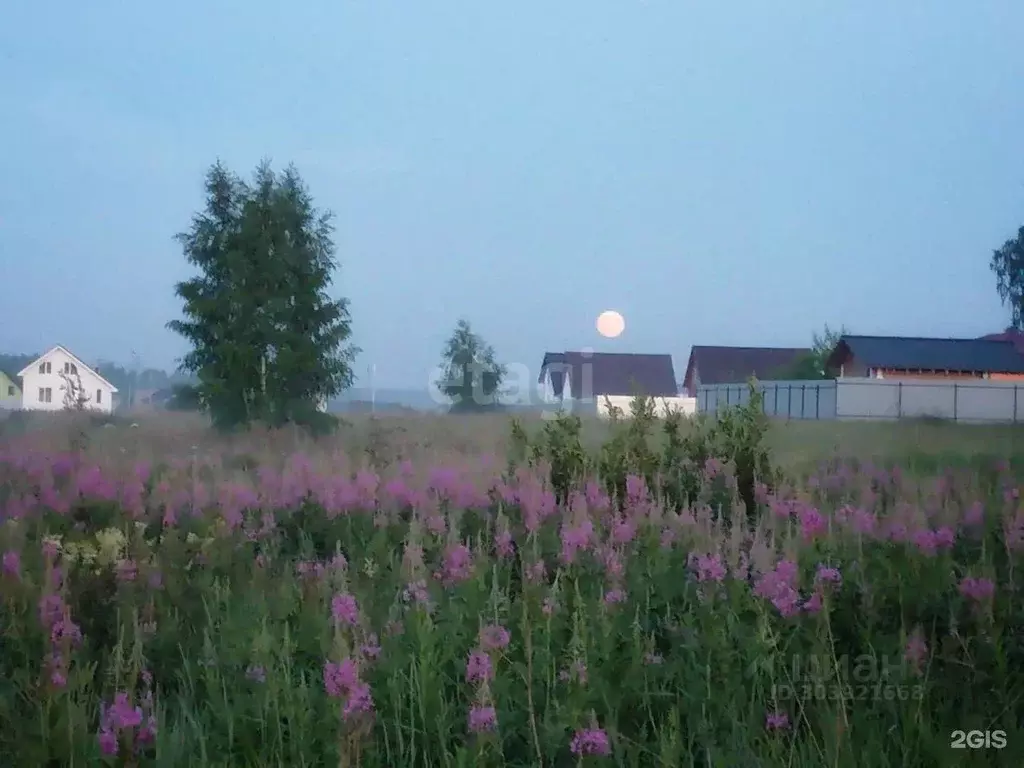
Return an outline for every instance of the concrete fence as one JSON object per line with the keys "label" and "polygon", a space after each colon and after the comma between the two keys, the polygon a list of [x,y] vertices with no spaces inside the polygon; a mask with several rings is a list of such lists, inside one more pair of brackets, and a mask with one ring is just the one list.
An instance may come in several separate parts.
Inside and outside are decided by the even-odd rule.
{"label": "concrete fence", "polygon": [[[904,418],[937,418],[969,423],[1024,423],[1024,383],[982,380],[902,380],[841,378],[836,380],[814,381],[759,381],[757,387],[763,394],[763,411],[770,416],[792,419],[894,420]],[[697,391],[697,408],[699,412],[714,413],[720,408],[743,404],[750,400],[747,384],[702,385]]]}

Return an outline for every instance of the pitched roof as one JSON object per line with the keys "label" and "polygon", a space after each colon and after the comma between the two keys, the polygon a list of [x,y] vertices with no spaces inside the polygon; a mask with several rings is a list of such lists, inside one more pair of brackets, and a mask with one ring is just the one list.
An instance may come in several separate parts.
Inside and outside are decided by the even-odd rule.
{"label": "pitched roof", "polygon": [[979,338],[982,340],[999,341],[1010,341],[1020,352],[1024,352],[1024,331],[1018,330],[1011,327],[1000,333],[988,334]]}
{"label": "pitched roof", "polygon": [[671,354],[654,354],[575,352],[553,353],[547,352],[544,356],[538,381],[543,382],[545,375],[549,375],[556,395],[562,395],[564,387],[564,374],[569,373],[572,399],[581,399],[611,395],[628,396],[639,392],[648,396],[663,397],[678,397],[678,391]]}
{"label": "pitched roof", "polygon": [[847,335],[842,337],[830,356],[830,364],[836,365],[851,355],[861,363],[873,368],[887,368],[901,370],[924,370],[970,372],[1024,373],[1024,357],[1009,340],[904,337],[858,336]]}
{"label": "pitched roof", "polygon": [[93,367],[88,365],[62,345],[56,345],[30,363],[17,374],[19,378],[23,378],[26,374],[30,373],[33,367],[37,366],[40,361],[57,351],[61,351],[69,357],[80,368],[88,371],[98,378],[110,388],[113,393],[117,393],[119,390]]}
{"label": "pitched roof", "polygon": [[803,356],[809,354],[811,350],[807,348],[704,346],[692,346],[684,381],[685,386],[692,391],[692,379],[694,368],[698,371],[700,384],[744,383],[751,377],[765,378],[777,375],[779,371],[793,365]]}

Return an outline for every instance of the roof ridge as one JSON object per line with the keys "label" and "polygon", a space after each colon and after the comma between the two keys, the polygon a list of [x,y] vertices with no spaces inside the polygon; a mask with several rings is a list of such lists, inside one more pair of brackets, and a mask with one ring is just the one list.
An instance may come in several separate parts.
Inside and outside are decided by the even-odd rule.
{"label": "roof ridge", "polygon": [[919,341],[961,341],[995,343],[1011,343],[1006,339],[994,339],[979,337],[937,337],[890,335],[852,334],[843,334],[839,339],[852,338],[869,339],[894,340]]}

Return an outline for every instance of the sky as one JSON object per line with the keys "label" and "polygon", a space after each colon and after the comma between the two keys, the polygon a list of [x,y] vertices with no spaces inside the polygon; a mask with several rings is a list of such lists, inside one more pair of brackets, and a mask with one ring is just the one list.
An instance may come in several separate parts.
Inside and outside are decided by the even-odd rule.
{"label": "sky", "polygon": [[[360,375],[373,363],[379,387],[425,387],[455,322],[464,316],[506,363],[536,371],[546,350],[669,352],[681,379],[691,345],[805,346],[827,324],[862,334],[972,337],[1002,329],[1008,321],[988,265],[992,252],[1024,224],[1024,46],[1024,2],[939,3],[929,0],[812,1],[552,0],[336,0],[144,3],[12,3],[0,32],[0,297],[0,352],[35,352],[62,343],[81,357],[172,368],[186,346],[164,326],[181,311],[172,286],[191,274],[173,237],[203,204],[202,175],[217,158],[245,176],[265,157],[279,168],[294,161],[320,207],[334,211],[340,267],[332,292],[350,299]],[[607,308],[625,316],[626,332],[612,341],[597,336],[594,318]]]}

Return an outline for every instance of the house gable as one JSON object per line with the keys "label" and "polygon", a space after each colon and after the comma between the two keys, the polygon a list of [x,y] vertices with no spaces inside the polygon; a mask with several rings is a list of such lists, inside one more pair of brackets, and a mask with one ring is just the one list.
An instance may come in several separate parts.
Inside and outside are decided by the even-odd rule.
{"label": "house gable", "polygon": [[88,376],[92,381],[113,394],[119,392],[116,387],[83,361],[61,345],[57,345],[35,360],[18,373],[18,377],[24,379],[40,373],[39,366],[50,362],[51,367],[45,375],[52,374],[57,375],[63,368],[63,364],[67,363],[74,366],[78,374],[84,378]]}
{"label": "house gable", "polygon": [[671,356],[666,354],[609,353],[585,352],[545,353],[539,379],[540,383],[549,382],[555,397],[570,397],[574,400],[590,400],[605,396],[630,396],[637,392],[653,397],[677,397],[678,391]]}

